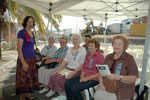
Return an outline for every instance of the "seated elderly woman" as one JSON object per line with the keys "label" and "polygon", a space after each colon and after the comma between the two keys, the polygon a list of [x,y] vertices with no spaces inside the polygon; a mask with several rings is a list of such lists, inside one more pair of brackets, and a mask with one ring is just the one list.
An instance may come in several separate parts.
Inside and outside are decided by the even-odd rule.
{"label": "seated elderly woman", "polygon": [[45,56],[43,59],[43,60],[47,60],[48,59],[56,52],[57,48],[58,47],[54,46],[54,43],[55,41],[53,37],[49,37],[48,43],[47,47],[46,44],[41,51],[41,54]]}
{"label": "seated elderly woman", "polygon": [[[107,55],[104,61],[104,64],[107,64],[110,69],[111,74],[109,74],[103,77],[103,79],[101,75],[99,75],[99,85],[100,89],[97,90],[94,97],[94,100],[130,100],[133,96],[135,90],[135,86],[134,84],[136,80],[138,75],[138,71],[137,66],[133,57],[125,51],[128,47],[128,41],[125,37],[121,36],[115,36],[112,40],[112,48],[113,46],[114,53]],[[114,86],[113,84],[109,89],[107,84],[108,82],[112,84],[113,82]],[[116,84],[116,85],[114,84],[115,82]],[[115,86],[116,88],[116,89],[114,88]],[[113,89],[110,89],[111,88]]]}
{"label": "seated elderly woman", "polygon": [[81,90],[82,91],[85,89],[95,86],[99,83],[98,79],[99,73],[96,67],[96,64],[100,64],[99,65],[103,64],[104,60],[104,56],[99,52],[99,49],[100,45],[98,41],[94,39],[90,39],[92,40],[89,40],[88,45],[88,49],[89,53],[87,54],[83,65],[81,71],[81,75],[79,75],[76,77],[72,78],[65,83],[65,88],[67,99],[68,100],[83,100],[83,98],[81,94]]}
{"label": "seated elderly woman", "polygon": [[[39,50],[36,50],[35,49],[36,53],[40,53],[41,56],[42,55],[43,56],[42,60],[45,61],[48,59],[50,59],[50,58],[57,50],[57,48],[54,44],[55,41],[53,37],[49,37],[48,41],[48,45],[46,45],[42,48],[41,53],[40,52]],[[36,65],[38,70],[41,66],[41,62],[37,62]]]}
{"label": "seated elderly woman", "polygon": [[[55,62],[60,63],[62,62],[67,52],[68,48],[67,43],[67,39],[63,37],[61,38],[60,39],[60,46],[61,46],[50,58],[45,61],[45,65],[51,63]],[[40,91],[39,92],[39,93],[43,93],[49,90],[49,88],[47,87],[50,77],[54,71],[56,71],[58,67],[55,65],[54,68],[51,68],[49,69],[44,66],[41,67],[38,71],[38,75],[39,83],[44,84],[44,88]]]}
{"label": "seated elderly woman", "polygon": [[[84,62],[85,57],[86,53],[85,48],[80,46],[81,40],[81,36],[77,34],[75,34],[74,36],[73,34],[72,41],[74,46],[69,48],[65,57],[63,61],[57,70],[57,71],[54,72],[50,79],[48,86],[50,89],[49,96],[52,96],[55,92],[60,93],[62,94],[57,97],[52,99],[53,100],[63,100],[67,97],[63,95],[65,94],[65,91],[64,85],[66,81],[66,80],[76,76],[79,75],[80,70],[82,65]],[[70,71],[71,71],[66,79],[63,74],[60,74],[61,71],[62,73],[62,71],[66,64],[67,64],[66,69]]]}

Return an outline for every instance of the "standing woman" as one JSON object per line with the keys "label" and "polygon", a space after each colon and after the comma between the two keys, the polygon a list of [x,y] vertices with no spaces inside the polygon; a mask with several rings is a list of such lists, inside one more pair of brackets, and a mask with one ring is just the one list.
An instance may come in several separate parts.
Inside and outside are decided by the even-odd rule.
{"label": "standing woman", "polygon": [[37,68],[36,70],[35,54],[34,49],[35,39],[34,35],[31,31],[32,27],[33,28],[35,24],[34,18],[30,16],[26,16],[22,24],[24,29],[20,30],[17,36],[17,45],[18,57],[19,55],[17,62],[16,80],[16,94],[21,94],[21,96],[20,100],[34,100],[34,99],[31,95],[34,91],[39,89],[38,77]]}
{"label": "standing woman", "polygon": [[[106,76],[102,78],[100,74],[99,77],[99,85],[100,89],[95,93],[94,100],[129,100],[133,97],[135,89],[135,82],[137,78],[138,74],[138,71],[137,66],[134,59],[132,55],[129,54],[125,51],[128,47],[128,40],[123,36],[115,36],[112,40],[112,45],[114,52],[111,54],[107,55],[104,61],[104,64],[107,64],[110,69],[111,74],[107,75]],[[109,86],[105,85],[108,84],[108,80],[105,84],[104,80],[107,78],[110,80],[112,80],[116,81],[117,85],[116,91],[112,92],[108,92],[111,87],[110,88],[106,88]],[[113,89],[113,86],[112,87]]]}

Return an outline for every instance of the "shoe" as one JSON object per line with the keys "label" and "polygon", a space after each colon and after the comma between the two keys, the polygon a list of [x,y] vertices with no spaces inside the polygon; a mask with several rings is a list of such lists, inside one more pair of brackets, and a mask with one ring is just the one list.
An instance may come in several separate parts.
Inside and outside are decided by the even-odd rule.
{"label": "shoe", "polygon": [[48,97],[53,96],[51,95],[55,94],[55,92],[51,90],[44,96]]}
{"label": "shoe", "polygon": [[67,100],[66,96],[62,95],[58,95],[60,96],[50,99],[53,100]]}
{"label": "shoe", "polygon": [[48,91],[50,89],[48,88],[44,88],[38,92],[41,94]]}

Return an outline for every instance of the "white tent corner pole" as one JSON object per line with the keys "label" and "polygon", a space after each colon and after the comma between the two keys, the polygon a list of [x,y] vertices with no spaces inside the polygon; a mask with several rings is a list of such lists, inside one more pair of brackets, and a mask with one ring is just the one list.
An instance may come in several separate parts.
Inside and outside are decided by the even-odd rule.
{"label": "white tent corner pole", "polygon": [[149,4],[148,18],[147,21],[146,34],[145,45],[144,50],[144,54],[143,58],[142,67],[141,78],[140,76],[141,79],[139,91],[139,94],[141,94],[144,89],[144,87],[146,80],[146,72],[148,61],[149,54],[150,44],[150,38],[149,40],[150,34],[150,2]]}
{"label": "white tent corner pole", "polygon": [[107,25],[107,12],[105,15],[105,25],[104,38],[104,46],[106,46],[106,37]]}

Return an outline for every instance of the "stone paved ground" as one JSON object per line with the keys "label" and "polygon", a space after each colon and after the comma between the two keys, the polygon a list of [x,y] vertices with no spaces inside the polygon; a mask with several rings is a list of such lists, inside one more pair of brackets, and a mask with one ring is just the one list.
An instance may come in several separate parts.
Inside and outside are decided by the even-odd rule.
{"label": "stone paved ground", "polygon": [[[16,62],[17,54],[16,50],[10,50],[6,51],[2,51],[2,60],[0,62],[0,70],[1,68],[0,73],[0,99],[1,97],[4,98],[6,100],[19,100],[19,96],[21,95],[15,95],[15,84],[16,68]],[[47,98],[46,99],[45,94],[40,94],[36,91],[34,94],[34,96],[38,98],[40,100],[49,100],[52,98]],[[53,97],[57,96],[59,94],[55,94]]]}
{"label": "stone paved ground", "polygon": [[4,50],[6,51],[2,51],[2,60],[0,60],[0,66],[2,66],[11,60],[15,58],[13,57],[17,57],[17,51],[15,50]]}
{"label": "stone paved ground", "polygon": [[[7,51],[2,51],[2,60],[0,62],[0,97],[8,97],[8,98],[12,95],[10,94],[13,93],[14,89],[14,84],[15,76],[14,78],[15,74],[15,66],[16,62],[17,54],[16,50],[5,50]],[[6,100],[10,100],[12,99],[4,99]],[[13,88],[9,88],[12,86]],[[6,91],[7,90],[9,91]]]}
{"label": "stone paved ground", "polygon": [[[16,69],[16,61],[18,54],[17,56],[17,51],[15,50],[4,50],[6,51],[2,51],[2,60],[0,60],[0,98],[4,98],[6,100],[19,100],[20,95],[15,95],[15,85]],[[51,98],[47,98],[46,99],[45,94],[39,94],[36,90],[34,94],[33,93],[34,97],[36,97],[40,100],[51,100]],[[58,95],[59,94],[54,94],[56,95],[52,96],[52,98]],[[43,46],[38,46],[39,49],[43,48],[41,47]],[[56,46],[59,47],[59,45],[57,42]]]}

